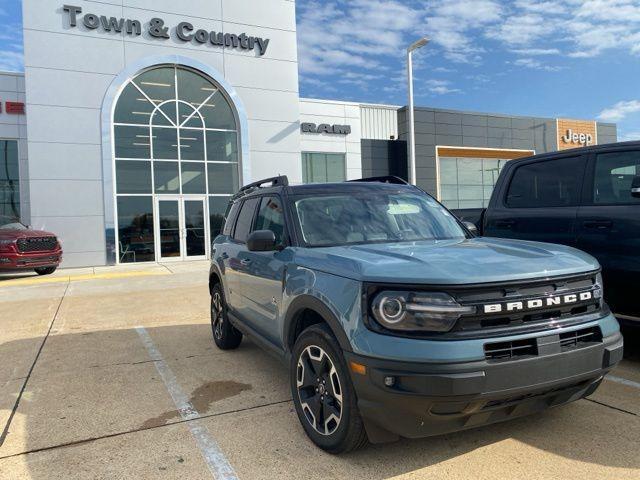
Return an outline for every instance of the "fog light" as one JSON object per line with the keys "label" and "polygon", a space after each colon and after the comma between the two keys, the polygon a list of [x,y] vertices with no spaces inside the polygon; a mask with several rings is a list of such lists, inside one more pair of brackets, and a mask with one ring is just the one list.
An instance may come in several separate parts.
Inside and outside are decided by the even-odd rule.
{"label": "fog light", "polygon": [[385,386],[390,387],[394,386],[396,381],[395,377],[391,376],[387,376],[384,378],[384,382]]}
{"label": "fog light", "polygon": [[10,258],[4,257],[0,257],[0,264],[4,264],[9,263],[11,262]]}

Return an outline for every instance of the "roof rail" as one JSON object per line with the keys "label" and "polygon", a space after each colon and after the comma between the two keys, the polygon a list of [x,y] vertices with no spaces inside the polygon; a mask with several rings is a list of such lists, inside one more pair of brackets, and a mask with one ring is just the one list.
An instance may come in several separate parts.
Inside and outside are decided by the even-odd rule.
{"label": "roof rail", "polygon": [[240,197],[247,194],[255,189],[260,188],[264,186],[268,187],[283,186],[288,186],[289,184],[287,176],[279,176],[275,177],[272,177],[248,184],[240,188],[238,192],[233,197]]}
{"label": "roof rail", "polygon": [[399,177],[395,176],[378,176],[374,177],[363,178],[354,180],[349,180],[349,182],[378,182],[383,183],[394,184],[409,185],[409,183],[403,179]]}

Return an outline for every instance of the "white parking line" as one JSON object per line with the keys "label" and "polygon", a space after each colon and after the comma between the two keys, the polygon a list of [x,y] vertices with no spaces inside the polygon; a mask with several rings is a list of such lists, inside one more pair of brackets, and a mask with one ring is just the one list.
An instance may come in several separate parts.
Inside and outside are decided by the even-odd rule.
{"label": "white parking line", "polygon": [[218,480],[238,480],[237,475],[218,445],[202,422],[197,420],[200,416],[179,385],[175,376],[165,361],[144,327],[138,326],[136,330],[155,365],[182,419],[187,420],[193,420],[186,423],[199,448],[206,463],[214,478]]}
{"label": "white parking line", "polygon": [[610,375],[606,375],[605,379],[628,386],[640,389],[640,383],[623,378],[615,376],[608,374]]}

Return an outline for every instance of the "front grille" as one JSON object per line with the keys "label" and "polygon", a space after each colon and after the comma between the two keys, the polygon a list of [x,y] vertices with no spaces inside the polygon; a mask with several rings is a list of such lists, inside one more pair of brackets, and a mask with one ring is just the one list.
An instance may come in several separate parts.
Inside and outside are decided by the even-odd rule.
{"label": "front grille", "polygon": [[495,333],[506,332],[513,330],[527,330],[531,328],[547,325],[552,322],[559,326],[566,322],[570,323],[572,318],[580,316],[599,312],[603,307],[602,298],[595,294],[587,300],[557,305],[544,306],[540,308],[509,311],[502,310],[498,313],[484,313],[483,306],[493,304],[504,304],[510,302],[526,302],[533,299],[544,299],[555,296],[578,295],[583,292],[597,292],[596,279],[596,273],[572,278],[556,279],[518,284],[492,287],[480,287],[476,289],[460,290],[450,292],[461,305],[475,305],[478,310],[476,314],[463,317],[458,321],[454,329],[458,333],[464,334],[470,332],[491,331]]}
{"label": "front grille", "polygon": [[56,237],[49,236],[47,237],[40,237],[24,238],[18,239],[17,244],[19,252],[25,253],[28,252],[33,252],[50,251],[56,249],[57,241]]}
{"label": "front grille", "polygon": [[602,342],[602,334],[599,327],[592,327],[573,331],[519,340],[488,343],[484,345],[485,359],[491,361],[508,361],[508,360],[529,358],[541,355],[554,354],[561,353],[591,346]]}

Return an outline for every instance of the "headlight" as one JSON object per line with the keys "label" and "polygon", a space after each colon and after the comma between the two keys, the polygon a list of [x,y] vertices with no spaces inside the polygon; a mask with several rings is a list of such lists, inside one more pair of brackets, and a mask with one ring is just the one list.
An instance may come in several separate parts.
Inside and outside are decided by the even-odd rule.
{"label": "headlight", "polygon": [[594,292],[594,298],[599,299],[604,297],[604,290],[602,274],[598,273],[596,277],[595,287]]}
{"label": "headlight", "polygon": [[446,293],[436,292],[382,291],[375,296],[371,304],[371,312],[380,325],[391,330],[408,331],[418,331],[445,332],[450,331],[461,316],[476,313],[476,308],[472,306],[462,306]]}
{"label": "headlight", "polygon": [[0,251],[11,251],[13,250],[9,247],[16,242],[12,239],[0,239]]}

